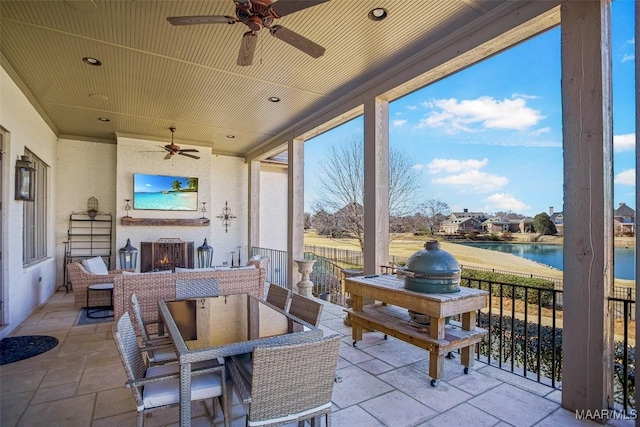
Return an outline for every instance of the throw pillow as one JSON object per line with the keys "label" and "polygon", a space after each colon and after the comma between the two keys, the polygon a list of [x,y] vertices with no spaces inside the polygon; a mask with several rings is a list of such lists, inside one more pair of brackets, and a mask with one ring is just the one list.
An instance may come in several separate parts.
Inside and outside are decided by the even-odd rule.
{"label": "throw pillow", "polygon": [[83,267],[91,274],[100,275],[105,275],[109,274],[108,270],[104,261],[100,256],[92,258],[84,259],[82,262]]}

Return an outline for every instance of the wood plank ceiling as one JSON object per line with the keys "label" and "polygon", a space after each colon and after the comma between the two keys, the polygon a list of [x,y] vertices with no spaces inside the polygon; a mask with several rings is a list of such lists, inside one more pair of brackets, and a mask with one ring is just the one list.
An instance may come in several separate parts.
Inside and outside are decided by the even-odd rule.
{"label": "wood plank ceiling", "polygon": [[[167,24],[166,17],[189,15],[235,15],[233,0],[191,1],[88,0],[82,1],[4,1],[0,2],[0,49],[3,67],[26,89],[57,135],[64,137],[115,142],[117,133],[163,140],[170,138],[169,126],[177,127],[176,141],[209,147],[216,153],[242,156],[301,119],[379,74],[387,68],[499,6],[502,2],[473,0],[408,1],[404,0],[333,0],[283,17],[276,22],[327,48],[324,56],[315,59],[273,37],[264,28],[260,33],[253,65],[241,68],[235,64],[241,39],[247,28],[242,24],[175,26]],[[366,14],[374,7],[385,7],[389,13],[388,18],[378,23],[368,19]],[[103,66],[93,67],[81,62],[86,55],[101,60]],[[279,103],[268,102],[271,95],[281,98]],[[100,122],[98,117],[108,117],[110,122]],[[95,99],[91,94],[104,96],[106,100]]]}

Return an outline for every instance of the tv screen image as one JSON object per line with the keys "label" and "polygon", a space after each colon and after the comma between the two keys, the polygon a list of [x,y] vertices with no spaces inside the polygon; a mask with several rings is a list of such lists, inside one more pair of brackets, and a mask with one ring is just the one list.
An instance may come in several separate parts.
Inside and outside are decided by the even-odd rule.
{"label": "tv screen image", "polygon": [[139,174],[133,174],[134,186],[133,209],[140,210],[163,210],[196,211],[198,207],[198,178],[192,177],[169,176],[161,175]]}

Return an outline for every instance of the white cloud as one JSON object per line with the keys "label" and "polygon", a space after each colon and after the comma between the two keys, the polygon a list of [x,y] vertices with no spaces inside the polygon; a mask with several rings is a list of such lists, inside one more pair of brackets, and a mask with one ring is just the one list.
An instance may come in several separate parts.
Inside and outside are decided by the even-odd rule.
{"label": "white cloud", "polygon": [[455,173],[472,170],[477,170],[487,165],[489,160],[485,158],[481,160],[471,159],[466,160],[444,159],[435,158],[427,166],[430,173],[446,172],[447,173]]}
{"label": "white cloud", "polygon": [[461,173],[439,178],[434,178],[431,182],[435,184],[440,184],[457,186],[462,187],[461,191],[472,191],[477,193],[490,192],[502,187],[508,183],[508,179],[506,177],[490,174],[477,170],[472,169]]}
{"label": "white cloud", "polygon": [[634,133],[628,133],[630,134],[614,135],[613,139],[614,151],[621,151],[630,150],[634,149],[635,145],[635,140],[636,138]]}
{"label": "white cloud", "polygon": [[617,174],[614,178],[614,183],[622,185],[635,185],[635,169],[630,169]]}
{"label": "white cloud", "polygon": [[528,132],[528,136],[539,136],[540,134],[552,132],[550,127],[544,127],[535,130],[529,133]]}
{"label": "white cloud", "polygon": [[635,39],[633,38],[629,39],[625,42],[631,45],[634,45],[635,43]]}
{"label": "white cloud", "polygon": [[621,61],[622,62],[624,63],[625,62],[631,61],[635,59],[635,55],[633,54],[624,54]]}
{"label": "white cloud", "polygon": [[531,207],[525,203],[517,199],[510,194],[504,193],[495,193],[485,199],[485,201],[491,205],[491,209],[496,210],[507,211],[520,212],[529,210]]}
{"label": "white cloud", "polygon": [[426,166],[422,164],[416,164],[412,166],[413,169],[417,170],[421,170]]}
{"label": "white cloud", "polygon": [[144,186],[148,187],[152,187],[152,185],[151,184],[147,184]]}
{"label": "white cloud", "polygon": [[395,127],[400,127],[404,125],[409,120],[405,119],[396,119],[392,121],[392,125]]}
{"label": "white cloud", "polygon": [[532,95],[517,93],[515,93],[511,95],[513,99],[519,98],[528,99],[540,99],[541,97],[537,95]]}
{"label": "white cloud", "polygon": [[416,110],[419,108],[415,105],[409,105],[411,106],[406,106],[407,109],[412,110]]}
{"label": "white cloud", "polygon": [[433,100],[424,102],[422,105],[433,110],[425,118],[421,119],[418,127],[446,127],[448,133],[455,133],[459,131],[472,132],[488,129],[501,129],[524,130],[535,125],[544,118],[539,111],[526,106],[526,101],[523,97],[512,99],[505,99],[501,101],[488,96],[484,96],[476,99],[459,101],[455,98]]}

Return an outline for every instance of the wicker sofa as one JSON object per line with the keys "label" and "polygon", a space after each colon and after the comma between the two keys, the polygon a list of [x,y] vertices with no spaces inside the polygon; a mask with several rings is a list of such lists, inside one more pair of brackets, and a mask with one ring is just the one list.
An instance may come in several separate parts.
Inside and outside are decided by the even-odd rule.
{"label": "wicker sofa", "polygon": [[[132,272],[135,270],[112,270],[106,275],[100,275],[89,273],[80,262],[73,262],[66,265],[69,279],[71,283],[74,293],[74,307],[78,309],[87,306],[87,288],[91,285],[106,283],[113,283],[121,275],[123,271],[128,271]],[[97,291],[91,295],[91,306],[108,305],[110,296],[108,291]]]}
{"label": "wicker sofa", "polygon": [[130,296],[135,293],[137,297],[142,311],[144,320],[150,322],[158,320],[158,299],[174,299],[176,290],[176,279],[217,279],[221,295],[227,295],[243,293],[251,294],[263,300],[265,293],[265,286],[266,268],[233,268],[229,269],[201,271],[195,270],[187,272],[178,272],[167,274],[152,273],[138,274],[121,274],[114,278],[114,315],[117,320],[129,307]]}

